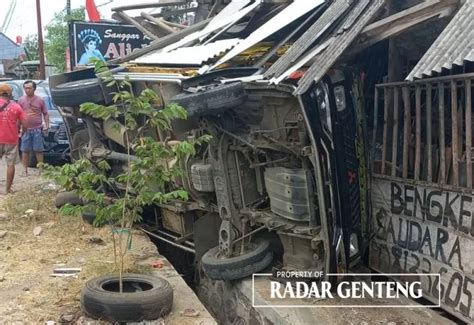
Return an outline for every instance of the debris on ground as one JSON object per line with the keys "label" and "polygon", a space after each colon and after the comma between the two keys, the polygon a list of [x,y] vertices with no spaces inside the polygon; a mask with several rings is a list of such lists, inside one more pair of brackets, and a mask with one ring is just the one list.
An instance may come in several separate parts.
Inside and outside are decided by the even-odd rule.
{"label": "debris on ground", "polygon": [[163,261],[161,260],[158,260],[154,261],[150,263],[153,268],[157,268],[159,269],[163,267],[164,265]]}
{"label": "debris on ground", "polygon": [[184,310],[184,311],[180,313],[182,316],[189,317],[198,317],[200,315],[199,311],[194,310],[196,309],[190,308],[188,308]]}
{"label": "debris on ground", "polygon": [[52,274],[50,275],[53,277],[78,277],[81,270],[81,268],[58,268],[54,269]]}
{"label": "debris on ground", "polygon": [[73,314],[64,314],[60,316],[60,322],[69,323],[73,321],[75,317],[75,315]]}
{"label": "debris on ground", "polygon": [[42,227],[38,226],[36,226],[33,230],[34,237],[35,236],[40,236],[42,232]]}
{"label": "debris on ground", "polygon": [[1,230],[0,233],[0,238],[2,238],[6,236],[7,232],[8,231]]}
{"label": "debris on ground", "polygon": [[93,237],[89,237],[88,240],[89,243],[100,245],[105,245],[105,243],[103,239],[99,237],[95,236],[91,236]]}

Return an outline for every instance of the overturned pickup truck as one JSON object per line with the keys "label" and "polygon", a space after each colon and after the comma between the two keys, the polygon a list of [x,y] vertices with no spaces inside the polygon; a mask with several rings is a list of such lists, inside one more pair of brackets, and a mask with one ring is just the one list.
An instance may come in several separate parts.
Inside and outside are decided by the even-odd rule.
{"label": "overturned pickup truck", "polygon": [[[175,139],[200,134],[211,134],[213,139],[201,154],[188,159],[185,164],[187,178],[183,185],[194,201],[161,207],[162,227],[185,238],[193,239],[197,252],[204,252],[211,237],[218,237],[219,247],[211,251],[203,257],[204,269],[217,278],[240,278],[265,268],[273,260],[267,241],[259,241],[254,251],[240,257],[240,241],[258,238],[260,233],[271,231],[277,234],[283,246],[283,265],[290,268],[320,270],[335,270],[336,266],[356,262],[359,258],[362,245],[360,194],[359,157],[365,153],[355,145],[362,136],[358,129],[352,90],[352,75],[335,70],[321,82],[311,87],[307,94],[299,98],[292,95],[295,86],[236,82],[219,84],[214,80],[200,85],[200,76],[183,81],[182,85],[192,85],[200,88],[195,92],[181,92],[181,86],[167,87],[162,96],[180,104],[188,110],[188,121],[175,126]],[[72,155],[84,154],[92,159],[110,158],[116,167],[127,162],[123,133],[111,128],[113,124],[74,114],[77,110],[64,107],[63,114],[71,126],[75,125],[75,117],[85,119],[88,128],[72,132]],[[62,90],[75,84],[80,85],[85,97],[100,92],[100,83],[89,81],[60,84],[57,88]],[[229,256],[228,264],[220,257]],[[179,94],[171,97],[172,90]],[[136,87],[145,86],[137,82]]]}
{"label": "overturned pickup truck", "polygon": [[[148,47],[131,54],[128,62],[110,67],[116,79],[128,78],[137,92],[147,88],[155,89],[163,99],[163,106],[175,101],[188,111],[188,121],[174,124],[173,135],[158,129],[157,140],[168,138],[178,140],[205,134],[212,135],[212,140],[196,156],[190,157],[182,164],[187,174],[182,185],[190,195],[191,201],[171,203],[160,206],[156,232],[174,240],[175,246],[194,251],[196,258],[209,278],[228,280],[242,278],[273,265],[277,268],[334,272],[346,269],[360,261],[367,247],[365,154],[362,106],[358,75],[348,68],[332,68],[337,58],[362,28],[381,8],[383,1],[336,1],[329,5],[321,1],[274,2],[270,1],[234,1],[211,20],[182,30],[155,41]],[[127,163],[127,149],[123,131],[113,127],[114,121],[101,121],[80,114],[79,105],[85,102],[109,104],[113,98],[92,68],[50,77],[52,96],[67,123],[72,145],[72,157],[84,156],[90,159],[108,159],[118,171]]]}

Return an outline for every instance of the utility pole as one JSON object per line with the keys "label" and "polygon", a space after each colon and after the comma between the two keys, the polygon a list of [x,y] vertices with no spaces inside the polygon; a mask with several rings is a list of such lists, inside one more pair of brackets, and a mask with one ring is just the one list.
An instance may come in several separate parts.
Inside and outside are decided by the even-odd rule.
{"label": "utility pole", "polygon": [[38,37],[38,41],[40,65],[39,67],[40,77],[42,80],[46,79],[45,72],[45,60],[44,56],[43,35],[42,30],[41,15],[40,0],[36,0],[37,21]]}
{"label": "utility pole", "polygon": [[69,17],[71,14],[71,0],[67,0],[66,8],[66,12]]}

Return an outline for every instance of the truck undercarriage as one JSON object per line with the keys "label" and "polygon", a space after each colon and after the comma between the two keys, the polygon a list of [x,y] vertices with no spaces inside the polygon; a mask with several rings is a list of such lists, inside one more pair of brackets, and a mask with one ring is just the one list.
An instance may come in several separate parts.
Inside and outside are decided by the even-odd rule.
{"label": "truck undercarriage", "polygon": [[[265,82],[219,82],[215,79],[202,81],[199,77],[187,79],[181,87],[178,83],[166,83],[134,82],[135,89],[151,88],[159,90],[164,105],[172,102],[182,105],[188,111],[188,120],[174,123],[172,132],[155,130],[156,141],[176,142],[206,134],[213,138],[196,155],[187,157],[180,165],[186,176],[174,181],[174,186],[184,188],[190,195],[190,202],[171,202],[159,207],[156,226],[172,235],[178,247],[186,247],[185,242],[193,242],[197,261],[202,260],[203,268],[211,278],[224,279],[241,278],[262,270],[272,264],[274,251],[283,258],[273,265],[277,268],[331,272],[346,268],[360,260],[362,244],[359,169],[359,157],[364,152],[357,152],[358,130],[353,94],[351,73],[334,69],[323,81],[315,85],[303,96],[297,97],[292,94],[295,88],[292,84],[272,85]],[[78,157],[85,157],[91,160],[107,159],[115,171],[124,170],[128,159],[126,145],[125,128],[111,127],[117,122],[95,120],[89,116],[82,116],[76,108],[63,105],[62,112],[68,124],[73,146],[72,151]],[[76,89],[82,83],[73,81],[52,89],[54,97],[58,89]],[[77,130],[77,118],[82,118],[87,126],[86,130]],[[276,238],[280,250],[269,244],[268,236]],[[209,223],[199,219],[214,219],[214,228],[209,229]],[[100,99],[99,92],[90,92],[100,100],[107,101],[106,95]]]}

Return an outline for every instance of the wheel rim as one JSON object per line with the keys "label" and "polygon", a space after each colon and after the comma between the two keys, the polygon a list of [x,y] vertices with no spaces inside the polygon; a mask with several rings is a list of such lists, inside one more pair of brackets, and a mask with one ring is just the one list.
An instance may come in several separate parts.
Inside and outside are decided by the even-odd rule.
{"label": "wheel rim", "polygon": [[[247,255],[249,253],[256,250],[259,246],[255,243],[247,243],[244,245],[244,249],[242,253],[241,246],[242,245],[236,245],[235,249],[232,251],[237,254],[232,254],[231,258],[232,257],[235,257]],[[219,250],[221,249],[217,250],[214,257],[217,259],[222,260],[230,258],[226,256],[225,256],[221,250]]]}

